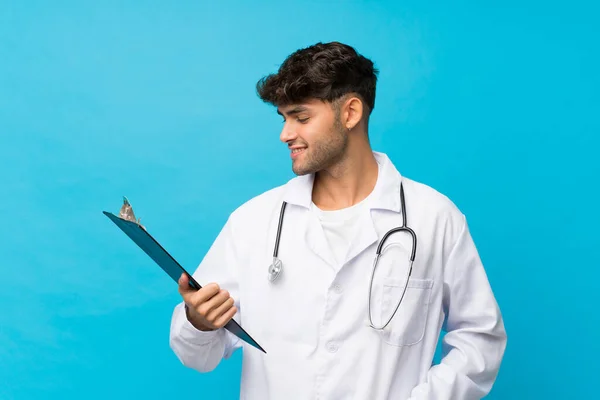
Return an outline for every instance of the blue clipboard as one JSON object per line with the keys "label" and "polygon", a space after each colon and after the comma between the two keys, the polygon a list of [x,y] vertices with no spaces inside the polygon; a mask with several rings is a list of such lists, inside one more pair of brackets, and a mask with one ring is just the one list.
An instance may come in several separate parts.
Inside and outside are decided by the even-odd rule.
{"label": "blue clipboard", "polygon": [[[201,288],[192,275],[185,270],[144,228],[137,223],[120,217],[106,211],[102,212],[111,220],[132,240],[149,256],[177,283],[182,273],[188,274],[189,280],[189,285],[193,288],[197,290]],[[245,342],[260,350],[266,354],[266,352],[233,318],[223,327]],[[126,198],[125,203],[128,204]]]}

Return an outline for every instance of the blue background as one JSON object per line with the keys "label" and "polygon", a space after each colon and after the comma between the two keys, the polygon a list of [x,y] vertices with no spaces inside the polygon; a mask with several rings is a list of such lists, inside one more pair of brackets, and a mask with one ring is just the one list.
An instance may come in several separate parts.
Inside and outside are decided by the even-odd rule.
{"label": "blue background", "polygon": [[288,53],[319,41],[341,40],[374,60],[381,72],[370,132],[374,149],[387,152],[404,175],[431,185],[454,200],[467,216],[505,318],[509,338],[507,352],[491,399],[583,398],[594,393],[597,378],[600,260],[598,222],[600,74],[598,7],[594,3],[525,1],[471,2],[275,2],[87,2],[1,1],[0,6],[0,261],[0,399],[209,398],[233,399],[238,397],[241,353],[222,363],[213,373],[202,375],[183,367],[167,345],[171,312],[179,298],[174,283],[100,212],[117,211],[125,194],[146,226],[184,266],[194,269],[232,210],[246,200],[292,177],[288,152],[279,141],[280,117],[255,96],[254,85],[260,77],[275,70]]}

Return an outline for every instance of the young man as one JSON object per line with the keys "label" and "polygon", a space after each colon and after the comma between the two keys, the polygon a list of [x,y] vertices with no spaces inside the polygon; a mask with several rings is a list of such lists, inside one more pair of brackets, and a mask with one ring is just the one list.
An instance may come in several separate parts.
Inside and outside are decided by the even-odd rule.
{"label": "young man", "polygon": [[[385,154],[370,149],[367,123],[374,108],[377,71],[372,62],[342,43],[318,44],[289,55],[276,74],[265,77],[256,85],[261,99],[276,106],[285,121],[280,138],[289,148],[295,178],[252,199],[233,212],[193,276],[204,288],[191,291],[186,275],[181,277],[179,291],[184,301],[173,310],[170,344],[182,364],[202,372],[210,371],[244,345],[241,397],[245,399],[479,399],[489,393],[497,375],[507,342],[502,317],[463,215],[447,197],[427,186],[402,176]],[[253,349],[222,327],[233,316],[268,353]],[[435,366],[432,362],[441,330],[445,330],[443,359]],[[271,267],[275,246],[283,266],[278,275]],[[407,225],[412,231],[392,229]]]}

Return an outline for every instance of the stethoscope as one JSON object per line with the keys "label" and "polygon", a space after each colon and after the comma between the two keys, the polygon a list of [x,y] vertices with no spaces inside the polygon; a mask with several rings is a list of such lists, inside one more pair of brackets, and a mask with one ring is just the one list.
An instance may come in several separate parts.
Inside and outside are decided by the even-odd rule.
{"label": "stethoscope", "polygon": [[[411,228],[407,226],[407,222],[404,192],[403,187],[401,182],[400,188],[400,192],[402,219],[402,226],[394,228],[385,233],[377,247],[369,288],[368,309],[370,326],[377,330],[382,330],[390,323],[397,311],[404,297],[408,284],[416,254],[417,242],[417,237],[415,233]],[[410,263],[408,273],[407,273],[402,294],[392,314],[383,326],[374,326],[371,314],[371,294],[373,283],[375,273],[384,243],[391,234],[404,231],[409,233],[412,238],[412,249],[410,257]],[[287,203],[284,201],[281,208],[280,213],[273,255],[273,261],[268,270],[268,277],[269,281],[274,282],[279,278],[283,270],[283,263],[278,257],[278,250],[280,241],[283,219]]]}

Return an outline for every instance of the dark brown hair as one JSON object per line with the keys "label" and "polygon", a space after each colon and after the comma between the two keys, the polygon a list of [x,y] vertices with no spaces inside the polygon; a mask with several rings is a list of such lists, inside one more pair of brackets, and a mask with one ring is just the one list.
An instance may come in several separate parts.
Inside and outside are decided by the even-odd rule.
{"label": "dark brown hair", "polygon": [[298,50],[287,57],[280,67],[277,73],[268,75],[259,80],[256,86],[259,97],[265,102],[277,106],[282,106],[297,103],[311,99],[318,99],[333,103],[345,95],[351,93],[357,94],[368,108],[364,111],[367,118],[374,108],[377,76],[378,72],[372,61],[357,53],[353,47],[338,42],[320,43]]}

